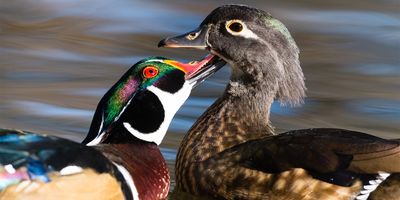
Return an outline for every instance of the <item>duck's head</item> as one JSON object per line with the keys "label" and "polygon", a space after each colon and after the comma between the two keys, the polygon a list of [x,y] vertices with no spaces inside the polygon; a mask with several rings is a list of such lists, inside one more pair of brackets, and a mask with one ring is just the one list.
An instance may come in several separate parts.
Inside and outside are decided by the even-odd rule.
{"label": "duck's head", "polygon": [[226,5],[217,8],[210,13],[204,20],[199,27],[194,30],[179,36],[167,38],[159,42],[159,46],[178,48],[182,47],[208,50],[212,54],[219,56],[231,65],[232,69],[231,83],[249,85],[257,85],[274,92],[275,97],[279,99],[283,103],[297,104],[302,102],[305,92],[304,78],[299,61],[299,50],[294,40],[285,25],[264,11],[246,6],[242,5]]}
{"label": "duck's head", "polygon": [[192,89],[198,84],[225,64],[225,62],[215,56],[210,55],[198,62],[183,63],[173,60],[161,57],[151,57],[140,61],[128,70],[120,79],[103,97],[98,105],[88,134],[83,143],[90,145],[96,145],[100,143],[121,143],[126,142],[133,138],[149,142],[160,144],[174,115],[188,97]]}

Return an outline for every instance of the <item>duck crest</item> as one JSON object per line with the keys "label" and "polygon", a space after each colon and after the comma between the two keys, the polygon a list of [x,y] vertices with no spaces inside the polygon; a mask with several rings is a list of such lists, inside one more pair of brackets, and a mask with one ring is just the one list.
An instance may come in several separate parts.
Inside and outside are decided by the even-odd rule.
{"label": "duck crest", "polygon": [[105,117],[104,122],[106,126],[113,122],[113,121],[118,120],[118,116],[122,113],[124,109],[127,105],[137,89],[139,85],[139,81],[129,76],[123,81],[118,82],[115,87],[113,93],[109,97],[106,104],[107,104],[106,108],[104,112]]}
{"label": "duck crest", "polygon": [[295,40],[294,40],[286,26],[280,21],[277,19],[271,16],[264,17],[266,25],[273,28],[277,30],[283,35],[284,35],[287,40],[291,43],[295,45],[296,45]]}
{"label": "duck crest", "polygon": [[135,95],[138,90],[140,83],[140,77],[135,77],[131,72],[136,68],[132,68],[126,72],[116,84],[111,87],[103,97],[100,101],[97,107],[87,136],[82,143],[90,145],[94,145],[100,142],[105,139],[104,135],[107,131],[111,129],[113,122],[117,121],[121,115],[128,106],[130,102]]}
{"label": "duck crest", "polygon": [[[279,100],[282,105],[288,104],[294,106],[302,104],[305,96],[306,87],[304,82],[305,78],[301,67],[299,57],[300,51],[295,41],[286,26],[281,22],[267,13],[262,11],[264,22],[272,31],[259,33],[262,34],[267,46],[265,51],[253,56],[264,59],[264,62],[259,67],[266,69],[266,74],[280,71],[280,74],[275,75],[279,80],[278,84],[279,88],[276,94],[276,99]],[[273,60],[276,62],[266,62],[269,60]],[[280,69],[272,69],[277,66]],[[268,75],[264,76],[268,78]]]}

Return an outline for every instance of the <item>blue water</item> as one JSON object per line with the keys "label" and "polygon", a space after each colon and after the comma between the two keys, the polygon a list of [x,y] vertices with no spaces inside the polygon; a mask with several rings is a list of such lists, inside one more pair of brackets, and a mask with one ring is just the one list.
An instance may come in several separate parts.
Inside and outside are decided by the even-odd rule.
{"label": "blue water", "polygon": [[[194,50],[177,50],[156,48],[158,41],[165,37],[182,33],[194,29],[212,9],[224,3],[220,1],[203,1],[199,2],[179,1],[167,1],[157,2],[124,0],[110,1],[101,0],[94,3],[90,1],[48,0],[38,1],[19,0],[15,1],[3,1],[0,5],[0,127],[24,129],[29,131],[55,135],[78,141],[82,140],[87,132],[97,103],[110,86],[131,66],[143,57],[158,55],[186,61],[202,58],[206,53]],[[305,105],[296,108],[282,107],[277,102],[272,105],[271,119],[278,132],[298,128],[321,127],[334,127],[345,128],[372,133],[384,137],[400,137],[400,10],[397,1],[379,1],[369,0],[345,2],[331,1],[263,1],[245,1],[251,5],[268,11],[287,25],[301,50],[300,55],[308,89]],[[221,95],[229,78],[230,72],[228,68],[224,68],[193,91],[193,94],[178,113],[171,125],[162,147],[163,152],[172,167],[180,140],[199,115]],[[225,2],[244,3],[239,1],[223,1]]]}

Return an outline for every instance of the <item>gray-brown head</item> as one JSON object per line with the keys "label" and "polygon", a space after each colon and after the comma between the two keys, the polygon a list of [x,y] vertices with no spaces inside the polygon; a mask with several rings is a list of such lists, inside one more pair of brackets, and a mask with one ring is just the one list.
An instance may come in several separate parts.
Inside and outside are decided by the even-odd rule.
{"label": "gray-brown head", "polygon": [[[246,6],[242,5],[226,5],[217,8],[210,13],[204,20],[197,29],[176,37],[165,39],[159,42],[159,46],[172,47],[182,47],[204,49],[222,58],[230,64],[232,68],[231,84],[242,85],[244,89],[254,86],[267,90],[283,104],[288,103],[294,105],[301,103],[305,95],[305,89],[304,78],[299,61],[299,50],[295,42],[286,27],[279,21],[264,11]],[[233,95],[237,91],[233,90]]]}

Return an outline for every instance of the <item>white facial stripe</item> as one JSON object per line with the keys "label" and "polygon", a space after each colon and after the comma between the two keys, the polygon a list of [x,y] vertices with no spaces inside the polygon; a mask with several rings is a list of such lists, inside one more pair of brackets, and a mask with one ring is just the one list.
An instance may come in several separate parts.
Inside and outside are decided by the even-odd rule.
{"label": "white facial stripe", "polygon": [[157,62],[164,63],[164,61],[160,59],[149,59],[151,60],[147,60],[146,63],[149,62]]}
{"label": "white facial stripe", "polygon": [[132,177],[126,168],[121,165],[119,165],[113,162],[113,163],[117,168],[123,176],[126,182],[129,186],[130,187],[133,199],[134,200],[139,200],[139,198],[137,190]]}
{"label": "white facial stripe", "polygon": [[104,112],[102,112],[102,118],[100,126],[98,133],[99,136],[103,128],[104,122]]}
{"label": "white facial stripe", "polygon": [[[230,20],[226,22],[225,26],[227,31],[231,34],[235,36],[240,36],[245,38],[259,40],[260,38],[253,32],[249,29],[247,27],[245,23],[244,23],[240,20]],[[243,27],[242,31],[238,32],[235,32],[228,28],[228,25],[235,22],[240,23]]]}
{"label": "white facial stripe", "polygon": [[98,136],[94,139],[85,145],[90,146],[94,146],[100,143],[105,133],[104,131],[102,134]]}
{"label": "white facial stripe", "polygon": [[[103,113],[100,127],[99,132],[95,139],[94,139],[87,144],[87,146],[93,146],[98,144],[101,143],[102,140],[106,132],[101,129],[103,129],[104,119],[104,113]],[[119,113],[117,117],[116,116],[112,123],[116,122],[118,120],[125,110],[130,104],[132,100],[132,97],[122,109],[120,113]],[[104,132],[101,132],[102,131]]]}
{"label": "white facial stripe", "polygon": [[147,89],[156,95],[159,99],[163,106],[165,113],[164,121],[163,121],[158,130],[155,131],[155,132],[144,134],[135,129],[127,122],[122,123],[124,126],[131,134],[140,139],[149,142],[154,142],[158,145],[161,143],[174,116],[178,110],[183,104],[189,96],[193,86],[193,84],[191,84],[186,81],[183,86],[180,90],[173,94],[164,91],[154,86],[149,86]]}
{"label": "white facial stripe", "polygon": [[98,135],[93,140],[86,144],[88,146],[92,146],[96,145],[100,143],[105,134],[105,132],[103,132],[101,133],[103,127],[104,121],[104,114],[102,114],[101,126],[100,124],[100,126]]}

